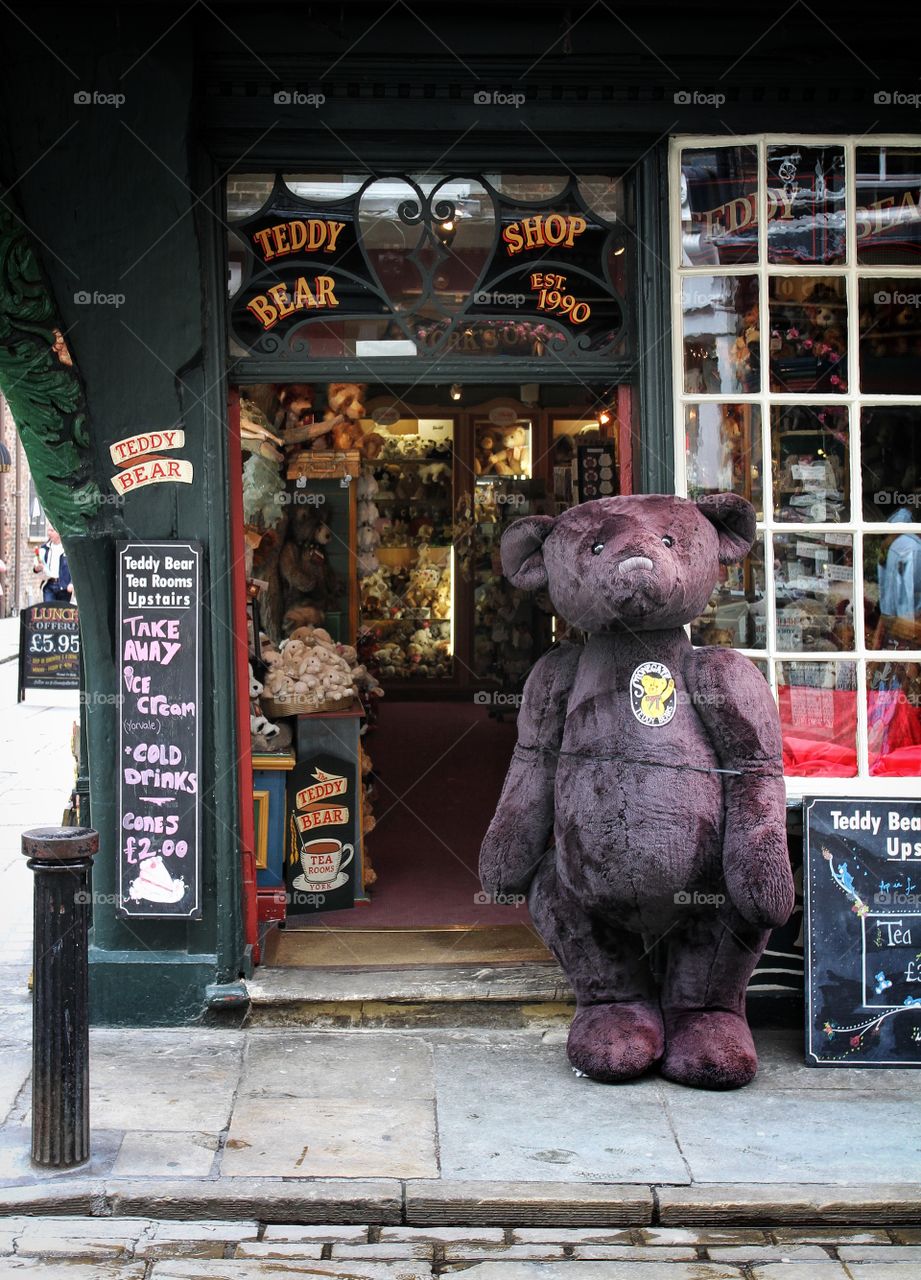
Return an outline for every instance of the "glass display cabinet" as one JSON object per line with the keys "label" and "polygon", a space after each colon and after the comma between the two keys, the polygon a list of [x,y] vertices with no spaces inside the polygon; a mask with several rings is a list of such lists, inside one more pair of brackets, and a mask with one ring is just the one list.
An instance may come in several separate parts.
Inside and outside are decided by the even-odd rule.
{"label": "glass display cabinet", "polygon": [[389,424],[366,423],[367,428],[383,438],[378,456],[364,463],[359,484],[358,531],[358,559],[360,582],[360,626],[384,682],[444,682],[455,678],[455,607],[453,537],[454,501],[454,419],[450,417],[402,418]]}

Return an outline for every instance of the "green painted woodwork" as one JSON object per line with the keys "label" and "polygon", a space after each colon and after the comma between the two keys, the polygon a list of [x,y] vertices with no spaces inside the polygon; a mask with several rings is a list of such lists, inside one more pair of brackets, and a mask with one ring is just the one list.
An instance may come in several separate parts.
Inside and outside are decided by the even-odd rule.
{"label": "green painted woodwork", "polygon": [[88,412],[83,388],[70,359],[52,297],[48,289],[23,223],[5,203],[0,203],[0,388],[8,402],[26,451],[35,485],[47,515],[62,534],[80,531],[99,508],[100,489],[91,473],[88,452]]}

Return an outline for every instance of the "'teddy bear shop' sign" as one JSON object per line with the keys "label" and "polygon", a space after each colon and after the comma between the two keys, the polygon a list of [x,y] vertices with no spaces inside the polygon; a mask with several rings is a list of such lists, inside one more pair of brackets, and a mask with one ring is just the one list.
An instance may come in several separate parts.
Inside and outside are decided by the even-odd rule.
{"label": "'teddy bear shop' sign", "polygon": [[125,916],[201,918],[200,825],[201,734],[199,717],[201,697],[200,612],[201,545],[194,543],[158,541],[118,543],[118,663],[121,712],[119,734],[119,913]]}

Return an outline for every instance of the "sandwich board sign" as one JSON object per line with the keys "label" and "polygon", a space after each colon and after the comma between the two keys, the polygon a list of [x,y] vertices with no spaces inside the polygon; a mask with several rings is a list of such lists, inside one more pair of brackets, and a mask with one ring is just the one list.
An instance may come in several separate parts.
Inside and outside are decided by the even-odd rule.
{"label": "sandwich board sign", "polygon": [[806,1064],[833,1067],[921,1067],[921,799],[821,798],[804,800],[806,963]]}

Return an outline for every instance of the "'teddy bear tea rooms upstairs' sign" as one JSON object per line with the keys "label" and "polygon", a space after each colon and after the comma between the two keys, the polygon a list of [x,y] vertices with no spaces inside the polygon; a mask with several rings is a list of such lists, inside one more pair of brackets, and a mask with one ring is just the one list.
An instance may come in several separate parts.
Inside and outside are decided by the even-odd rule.
{"label": "'teddy bear tea rooms upstairs' sign", "polygon": [[159,541],[118,543],[118,662],[121,711],[119,741],[119,911],[127,916],[200,918],[200,781],[201,771],[200,704],[201,700],[200,617],[201,548],[199,544]]}
{"label": "'teddy bear tea rooms upstairs' sign", "polygon": [[807,1064],[815,1066],[921,1066],[921,800],[822,799],[805,800],[805,897],[807,960]]}

